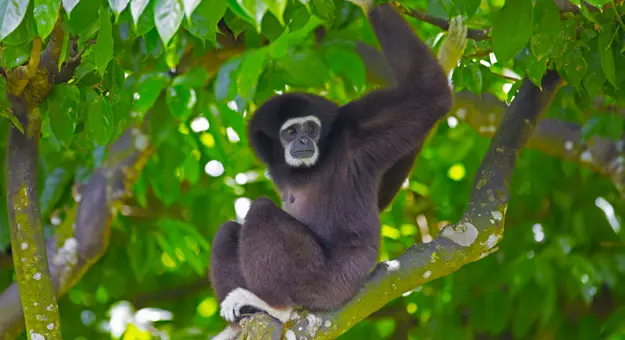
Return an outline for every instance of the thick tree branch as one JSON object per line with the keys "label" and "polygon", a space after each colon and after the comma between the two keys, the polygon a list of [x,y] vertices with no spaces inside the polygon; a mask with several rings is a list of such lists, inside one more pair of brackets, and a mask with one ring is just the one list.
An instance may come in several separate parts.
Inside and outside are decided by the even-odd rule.
{"label": "thick tree branch", "polygon": [[[111,222],[117,212],[117,203],[128,193],[131,186],[147,160],[150,151],[147,136],[142,129],[134,127],[124,132],[120,138],[108,148],[108,155],[103,167],[94,171],[89,181],[80,194],[80,201],[78,205],[73,236],[62,241],[54,237],[47,240],[46,245],[49,256],[49,268],[57,297],[63,296],[105,252],[108,246]],[[23,312],[17,285],[13,284],[0,295],[0,339],[12,338],[20,333],[24,326]],[[57,244],[62,244],[61,248],[57,249]]]}
{"label": "thick tree branch", "polygon": [[305,311],[298,313],[285,325],[281,336],[274,321],[263,315],[255,315],[242,323],[243,329],[238,338],[275,339],[285,336],[288,340],[303,337],[310,339],[331,339],[336,338],[354,325],[392,300],[424,283],[449,274],[467,264],[478,260],[493,252],[502,236],[509,195],[508,189],[515,166],[517,156],[531,135],[540,115],[545,111],[561,83],[556,71],[550,71],[543,77],[542,92],[526,78],[496,133],[478,171],[468,206],[460,222],[446,227],[435,240],[426,244],[415,244],[397,259],[380,264],[356,297],[342,308],[333,312],[313,314]]}
{"label": "thick tree branch", "polygon": [[[576,162],[611,179],[618,190],[625,194],[625,140],[615,140],[594,136],[586,143],[582,143],[582,131],[580,125],[554,119],[542,119],[527,144],[528,148],[536,149],[557,157]],[[482,135],[492,137],[504,116],[507,105],[491,95],[486,93],[480,98],[476,95],[466,90],[455,94],[455,104],[451,111],[458,118],[465,121]]]}

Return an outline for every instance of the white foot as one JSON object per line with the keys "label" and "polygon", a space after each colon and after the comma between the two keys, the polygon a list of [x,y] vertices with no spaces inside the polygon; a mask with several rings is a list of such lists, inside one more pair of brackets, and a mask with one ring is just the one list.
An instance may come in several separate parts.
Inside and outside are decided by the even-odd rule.
{"label": "white foot", "polygon": [[278,310],[270,306],[265,302],[253,293],[243,288],[237,288],[229,293],[223,301],[222,300],[220,314],[226,321],[234,323],[239,316],[240,318],[240,309],[244,306],[250,306],[262,310],[273,317],[284,323],[289,320],[293,308],[282,309]]}
{"label": "white foot", "polygon": [[221,332],[211,339],[214,340],[234,340],[236,337],[238,333],[238,331],[237,331],[230,326],[228,326]]}

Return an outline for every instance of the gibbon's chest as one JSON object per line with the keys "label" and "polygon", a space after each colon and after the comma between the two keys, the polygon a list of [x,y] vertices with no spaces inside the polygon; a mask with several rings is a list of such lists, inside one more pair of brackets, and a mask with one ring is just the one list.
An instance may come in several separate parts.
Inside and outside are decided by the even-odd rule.
{"label": "gibbon's chest", "polygon": [[311,191],[307,188],[297,188],[287,187],[281,190],[282,206],[283,210],[285,211],[302,223],[309,225],[313,221],[311,217],[314,215],[314,205],[310,205],[311,197],[310,198]]}

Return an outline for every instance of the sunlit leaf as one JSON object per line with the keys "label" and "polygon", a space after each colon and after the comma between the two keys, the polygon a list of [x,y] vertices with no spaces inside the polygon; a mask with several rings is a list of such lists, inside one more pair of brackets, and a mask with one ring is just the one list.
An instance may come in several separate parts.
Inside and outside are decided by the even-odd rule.
{"label": "sunlit leaf", "polygon": [[116,15],[117,16],[125,9],[130,1],[131,0],[108,0],[109,5],[113,11]]}
{"label": "sunlit leaf", "polygon": [[175,34],[180,26],[184,15],[184,12],[180,0],[155,0],[154,13],[154,18],[157,30],[164,44],[167,45],[171,39]]}
{"label": "sunlit leaf", "polygon": [[[201,2],[201,0],[182,0],[183,8],[184,6],[184,11],[187,17],[187,18],[191,18],[194,11],[198,6]],[[204,2],[221,2],[226,3],[226,1],[210,1],[208,0]]]}
{"label": "sunlit leaf", "polygon": [[[71,13],[76,6],[79,2],[81,0],[62,0],[63,6],[66,11],[69,14],[67,15],[71,15]],[[87,1],[89,0],[85,0],[83,1]]]}
{"label": "sunlit leaf", "polygon": [[139,19],[148,5],[150,1],[148,0],[132,0],[131,4],[130,5],[131,15],[133,19],[134,26],[138,25]]}
{"label": "sunlit leaf", "polygon": [[262,0],[268,8],[268,9],[278,20],[281,25],[284,25],[284,20],[283,15],[287,4],[287,0]]}
{"label": "sunlit leaf", "polygon": [[6,37],[17,28],[24,18],[29,2],[29,0],[4,0],[0,2],[0,40],[2,40]]}

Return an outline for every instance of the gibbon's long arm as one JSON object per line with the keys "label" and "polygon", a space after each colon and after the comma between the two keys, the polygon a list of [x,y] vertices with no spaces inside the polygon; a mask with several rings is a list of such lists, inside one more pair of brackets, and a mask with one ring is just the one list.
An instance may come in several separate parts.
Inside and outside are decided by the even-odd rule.
{"label": "gibbon's long arm", "polygon": [[362,164],[382,168],[388,167],[405,155],[413,151],[440,118],[448,112],[452,104],[452,96],[444,70],[426,44],[419,39],[401,15],[387,4],[374,7],[369,13],[369,19],[396,80],[396,86],[375,91],[340,108],[339,116],[346,119],[355,126],[355,136],[352,147],[356,150],[355,156]]}

